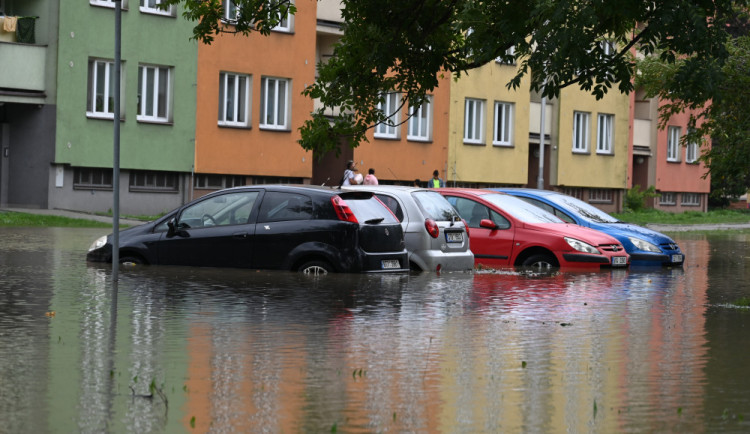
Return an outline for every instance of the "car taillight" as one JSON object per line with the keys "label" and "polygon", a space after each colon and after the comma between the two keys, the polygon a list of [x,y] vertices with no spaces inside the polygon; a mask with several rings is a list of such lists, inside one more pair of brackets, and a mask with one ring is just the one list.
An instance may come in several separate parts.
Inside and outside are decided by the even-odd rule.
{"label": "car taillight", "polygon": [[343,221],[346,221],[354,223],[359,223],[352,211],[344,200],[340,196],[336,195],[331,198],[331,201],[338,218]]}
{"label": "car taillight", "polygon": [[464,225],[467,236],[469,236],[469,227],[465,219],[462,219],[462,221]]}
{"label": "car taillight", "polygon": [[437,224],[434,220],[433,220],[429,218],[425,219],[425,227],[427,231],[433,238],[437,238],[439,235],[439,228]]}

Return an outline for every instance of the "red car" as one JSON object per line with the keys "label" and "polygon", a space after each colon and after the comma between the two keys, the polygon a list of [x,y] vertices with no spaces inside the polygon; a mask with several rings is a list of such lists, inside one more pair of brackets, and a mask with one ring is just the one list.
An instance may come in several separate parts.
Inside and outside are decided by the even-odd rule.
{"label": "red car", "polygon": [[618,240],[599,231],[564,222],[552,214],[511,195],[488,190],[443,188],[438,190],[456,209],[468,225],[471,249],[475,257],[475,265],[491,267],[523,266],[541,268],[559,267],[564,268],[585,268],[628,267],[630,257]]}

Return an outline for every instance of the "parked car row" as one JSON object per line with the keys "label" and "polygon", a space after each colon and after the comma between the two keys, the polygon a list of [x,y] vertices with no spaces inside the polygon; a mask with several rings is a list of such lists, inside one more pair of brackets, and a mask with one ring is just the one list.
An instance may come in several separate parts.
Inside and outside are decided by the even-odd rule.
{"label": "parked car row", "polygon": [[[683,265],[684,256],[675,242],[664,235],[639,226],[626,224],[575,198],[548,191],[524,189],[491,190],[386,186],[353,186],[336,189],[315,186],[262,185],[231,188],[215,192],[190,202],[155,221],[121,231],[119,238],[119,260],[123,263],[229,267],[290,270],[313,274],[339,272],[469,271],[477,267],[591,268],[624,267],[631,265]],[[92,262],[112,262],[112,238],[111,234],[95,240],[86,256]]]}

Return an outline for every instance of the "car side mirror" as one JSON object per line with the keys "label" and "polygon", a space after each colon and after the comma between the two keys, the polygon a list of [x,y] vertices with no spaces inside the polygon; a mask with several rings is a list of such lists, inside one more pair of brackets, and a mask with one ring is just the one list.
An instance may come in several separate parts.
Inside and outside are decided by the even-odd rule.
{"label": "car side mirror", "polygon": [[175,234],[175,219],[173,218],[167,222],[168,229],[167,233],[167,237],[173,237]]}
{"label": "car side mirror", "polygon": [[480,227],[486,228],[492,230],[497,229],[497,226],[492,220],[488,219],[482,219],[480,222]]}

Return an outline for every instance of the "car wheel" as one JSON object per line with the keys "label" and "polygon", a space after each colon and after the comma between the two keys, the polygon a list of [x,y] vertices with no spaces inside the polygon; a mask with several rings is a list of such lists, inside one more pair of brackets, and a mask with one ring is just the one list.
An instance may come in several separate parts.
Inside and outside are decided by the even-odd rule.
{"label": "car wheel", "polygon": [[298,271],[304,274],[311,275],[325,275],[333,271],[332,267],[328,263],[321,261],[310,261],[301,265],[298,269]]}
{"label": "car wheel", "polygon": [[523,261],[521,265],[525,267],[533,268],[539,270],[549,270],[550,268],[557,267],[557,261],[553,255],[549,254],[539,253],[541,254],[534,254],[530,256]]}
{"label": "car wheel", "polygon": [[141,258],[136,256],[128,255],[129,256],[124,256],[120,258],[119,259],[119,263],[126,266],[142,265],[144,262]]}

